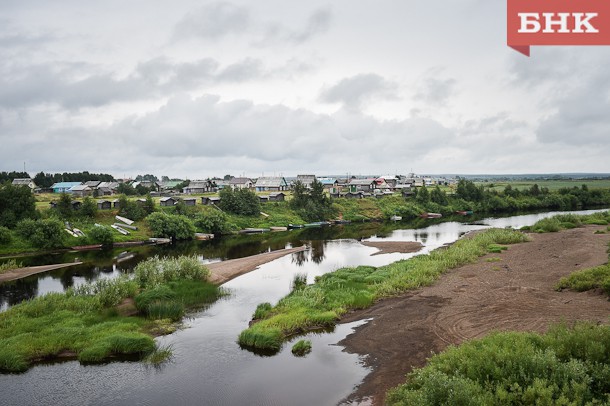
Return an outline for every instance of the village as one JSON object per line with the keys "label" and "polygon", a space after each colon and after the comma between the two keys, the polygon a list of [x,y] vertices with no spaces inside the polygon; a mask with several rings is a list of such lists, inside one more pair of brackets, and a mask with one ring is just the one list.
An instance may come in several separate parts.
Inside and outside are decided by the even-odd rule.
{"label": "village", "polygon": [[[421,176],[411,173],[406,175],[359,177],[320,177],[310,174],[293,177],[275,176],[263,176],[256,178],[225,176],[224,179],[214,178],[203,180],[182,180],[178,179],[158,181],[146,180],[119,179],[111,182],[105,182],[93,180],[84,182],[57,182],[47,188],[38,187],[32,178],[17,178],[12,181],[12,185],[27,186],[35,193],[68,194],[75,198],[93,197],[97,199],[97,207],[101,210],[118,208],[119,199],[110,197],[122,194],[142,195],[149,194],[154,198],[158,198],[159,206],[173,206],[182,201],[186,206],[205,205],[216,205],[221,201],[218,192],[224,189],[238,190],[247,189],[256,193],[261,203],[283,201],[287,198],[298,181],[307,189],[311,189],[313,183],[318,182],[322,185],[327,196],[335,198],[360,199],[370,197],[380,198],[384,196],[397,194],[407,197],[413,196],[416,187],[451,186],[458,182],[453,178]],[[57,204],[53,199],[49,204],[53,207]],[[144,203],[145,199],[139,198],[137,202]],[[74,201],[75,209],[81,202]]]}

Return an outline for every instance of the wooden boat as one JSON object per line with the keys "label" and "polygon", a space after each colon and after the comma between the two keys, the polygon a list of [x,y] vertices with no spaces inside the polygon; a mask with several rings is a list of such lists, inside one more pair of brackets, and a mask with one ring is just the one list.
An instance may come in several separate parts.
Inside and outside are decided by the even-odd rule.
{"label": "wooden boat", "polygon": [[394,215],[390,217],[390,220],[393,221],[400,221],[402,220],[402,216]]}
{"label": "wooden boat", "polygon": [[118,216],[115,216],[116,219],[128,225],[132,225],[134,222],[134,221],[127,218],[123,217],[116,215]]}
{"label": "wooden boat", "polygon": [[442,216],[442,214],[438,213],[423,213],[419,216],[422,218],[441,218]]}
{"label": "wooden boat", "polygon": [[330,224],[329,222],[325,221],[320,221],[322,222],[317,222],[309,223],[305,224],[304,227],[309,228],[316,227],[329,226]]}
{"label": "wooden boat", "polygon": [[290,224],[288,225],[288,229],[299,229],[304,228],[304,225],[300,225]]}
{"label": "wooden boat", "polygon": [[63,229],[72,236],[74,237],[78,237],[76,238],[80,237],[71,230],[67,228]]}
{"label": "wooden boat", "polygon": [[134,231],[138,229],[136,226],[128,225],[126,224],[114,223],[114,225],[119,227],[129,229]]}
{"label": "wooden boat", "polygon": [[102,244],[93,244],[95,245],[91,245],[75,246],[71,247],[71,249],[79,251],[89,250],[93,250],[102,248]]}
{"label": "wooden boat", "polygon": [[270,229],[258,228],[245,228],[247,229],[240,230],[239,233],[244,234],[262,233],[265,232],[270,231]]}
{"label": "wooden boat", "polygon": [[130,232],[126,230],[121,227],[117,226],[113,224],[111,227],[120,233],[124,235],[129,235],[130,233]]}
{"label": "wooden boat", "polygon": [[288,227],[273,226],[275,227],[270,227],[270,229],[272,232],[276,232],[287,231],[288,229]]}
{"label": "wooden boat", "polygon": [[214,238],[214,234],[199,233],[195,233],[195,239],[200,240],[209,240]]}
{"label": "wooden boat", "polygon": [[456,214],[464,216],[468,215],[472,215],[473,213],[473,211],[469,210],[460,210],[455,212]]}
{"label": "wooden boat", "polygon": [[73,228],[72,231],[77,237],[85,237],[85,234],[81,230],[77,228]]}
{"label": "wooden boat", "polygon": [[334,220],[334,224],[349,224],[352,222],[349,220],[345,220],[339,219],[341,220]]}

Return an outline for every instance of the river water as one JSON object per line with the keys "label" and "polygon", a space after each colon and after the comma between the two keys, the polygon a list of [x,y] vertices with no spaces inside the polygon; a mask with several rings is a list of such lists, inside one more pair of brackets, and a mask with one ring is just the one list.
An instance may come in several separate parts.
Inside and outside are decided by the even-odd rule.
{"label": "river water", "polygon": [[[101,278],[112,277],[131,270],[140,261],[152,255],[196,254],[205,262],[213,262],[288,247],[305,245],[309,248],[304,252],[290,255],[268,263],[223,285],[230,295],[187,317],[184,328],[173,334],[156,339],[161,345],[172,345],[174,357],[171,362],[157,369],[138,362],[116,362],[102,365],[82,366],[76,361],[39,365],[20,375],[0,375],[0,405],[323,405],[336,405],[346,398],[369,372],[358,355],[345,353],[337,343],[364,321],[340,325],[332,332],[309,334],[304,337],[312,341],[313,351],[305,357],[296,357],[291,354],[289,341],[275,356],[261,356],[240,348],[236,342],[238,334],[247,327],[256,306],[262,302],[276,302],[288,293],[293,275],[306,273],[309,284],[317,276],[345,266],[368,265],[378,266],[424,253],[455,241],[466,232],[491,227],[523,227],[556,213],[539,213],[504,218],[464,219],[469,222],[439,222],[420,228],[406,228],[404,224],[393,225],[372,223],[279,233],[225,238],[215,241],[186,243],[175,246],[139,247],[104,252],[66,253],[18,259],[26,265],[82,260],[86,264],[36,276],[0,286],[0,302],[4,309],[24,299]],[[378,250],[359,244],[362,239],[373,241],[420,241],[425,249],[416,254],[387,254],[370,256]],[[411,226],[419,227],[425,223],[420,222]]]}

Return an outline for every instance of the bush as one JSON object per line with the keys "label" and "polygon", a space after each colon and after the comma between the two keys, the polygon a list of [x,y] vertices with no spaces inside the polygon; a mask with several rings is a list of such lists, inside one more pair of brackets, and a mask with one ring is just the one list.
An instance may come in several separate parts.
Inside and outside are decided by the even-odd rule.
{"label": "bush", "polygon": [[194,224],[198,231],[206,233],[220,234],[228,230],[227,220],[227,216],[222,212],[216,209],[212,209],[200,214],[195,217]]}
{"label": "bush", "polygon": [[98,244],[102,244],[104,246],[112,246],[114,239],[114,234],[110,228],[103,226],[94,226],[88,233],[88,237],[92,243]]}
{"label": "bush", "polygon": [[292,353],[296,356],[304,356],[312,351],[312,346],[311,341],[307,340],[299,340],[298,342],[294,344],[291,350]]}
{"label": "bush", "polygon": [[170,238],[178,240],[183,240],[192,238],[195,232],[195,228],[192,222],[187,217],[180,215],[173,215],[161,212],[155,212],[148,216],[147,219],[148,224],[153,236]]}
{"label": "bush", "polygon": [[259,214],[261,210],[260,199],[255,193],[247,189],[241,189],[234,191],[229,188],[225,188],[220,191],[219,195],[221,199],[219,206],[223,211],[235,214],[249,216],[254,216]]}
{"label": "bush", "polygon": [[9,184],[0,185],[0,226],[3,226],[11,228],[15,226],[18,221],[27,218],[37,218],[38,215],[35,206],[35,198],[28,187],[20,186],[16,186]]}
{"label": "bush", "polygon": [[8,244],[10,243],[12,239],[12,235],[10,230],[6,227],[2,226],[0,226],[0,244]]}
{"label": "bush", "polygon": [[135,279],[139,286],[143,288],[155,287],[170,281],[181,280],[205,280],[209,274],[209,270],[201,264],[196,256],[189,257],[185,256],[177,258],[160,258],[156,256],[140,263],[134,268]]}
{"label": "bush", "polygon": [[18,234],[37,248],[50,249],[63,247],[64,227],[62,223],[58,220],[52,219],[37,220],[25,219],[18,223],[16,229]]}
{"label": "bush", "polygon": [[119,304],[126,298],[135,296],[137,289],[137,283],[131,280],[128,277],[124,276],[114,279],[100,279],[93,283],[82,285],[67,292],[67,296],[77,296],[81,295],[88,296],[97,296],[99,300],[100,305],[104,307],[111,307]]}

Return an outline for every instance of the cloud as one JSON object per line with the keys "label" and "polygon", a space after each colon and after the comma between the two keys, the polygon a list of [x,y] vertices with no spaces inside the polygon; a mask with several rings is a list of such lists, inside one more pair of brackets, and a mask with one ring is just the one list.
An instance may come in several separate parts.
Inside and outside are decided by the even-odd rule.
{"label": "cloud", "polygon": [[433,106],[445,106],[450,98],[455,92],[456,80],[452,78],[442,78],[442,69],[434,68],[429,70],[423,78],[418,81],[418,89],[414,97],[415,100],[421,100]]}
{"label": "cloud", "polygon": [[266,23],[263,38],[255,42],[258,46],[267,46],[281,42],[286,42],[296,44],[300,44],[328,31],[332,21],[332,12],[328,9],[319,9],[314,11],[308,18],[304,27],[297,29],[292,28],[280,23]]}
{"label": "cloud", "polygon": [[239,34],[244,32],[251,26],[251,19],[249,11],[245,8],[228,2],[215,2],[204,6],[188,14],[179,22],[175,26],[173,36],[175,40],[193,38],[216,39],[233,34]]}
{"label": "cloud", "polygon": [[373,100],[392,100],[397,98],[396,92],[398,85],[385,79],[377,74],[370,73],[368,74],[362,74],[343,79],[336,84],[322,90],[320,97],[321,101],[329,103],[341,103],[348,108],[359,109],[366,103]]}

